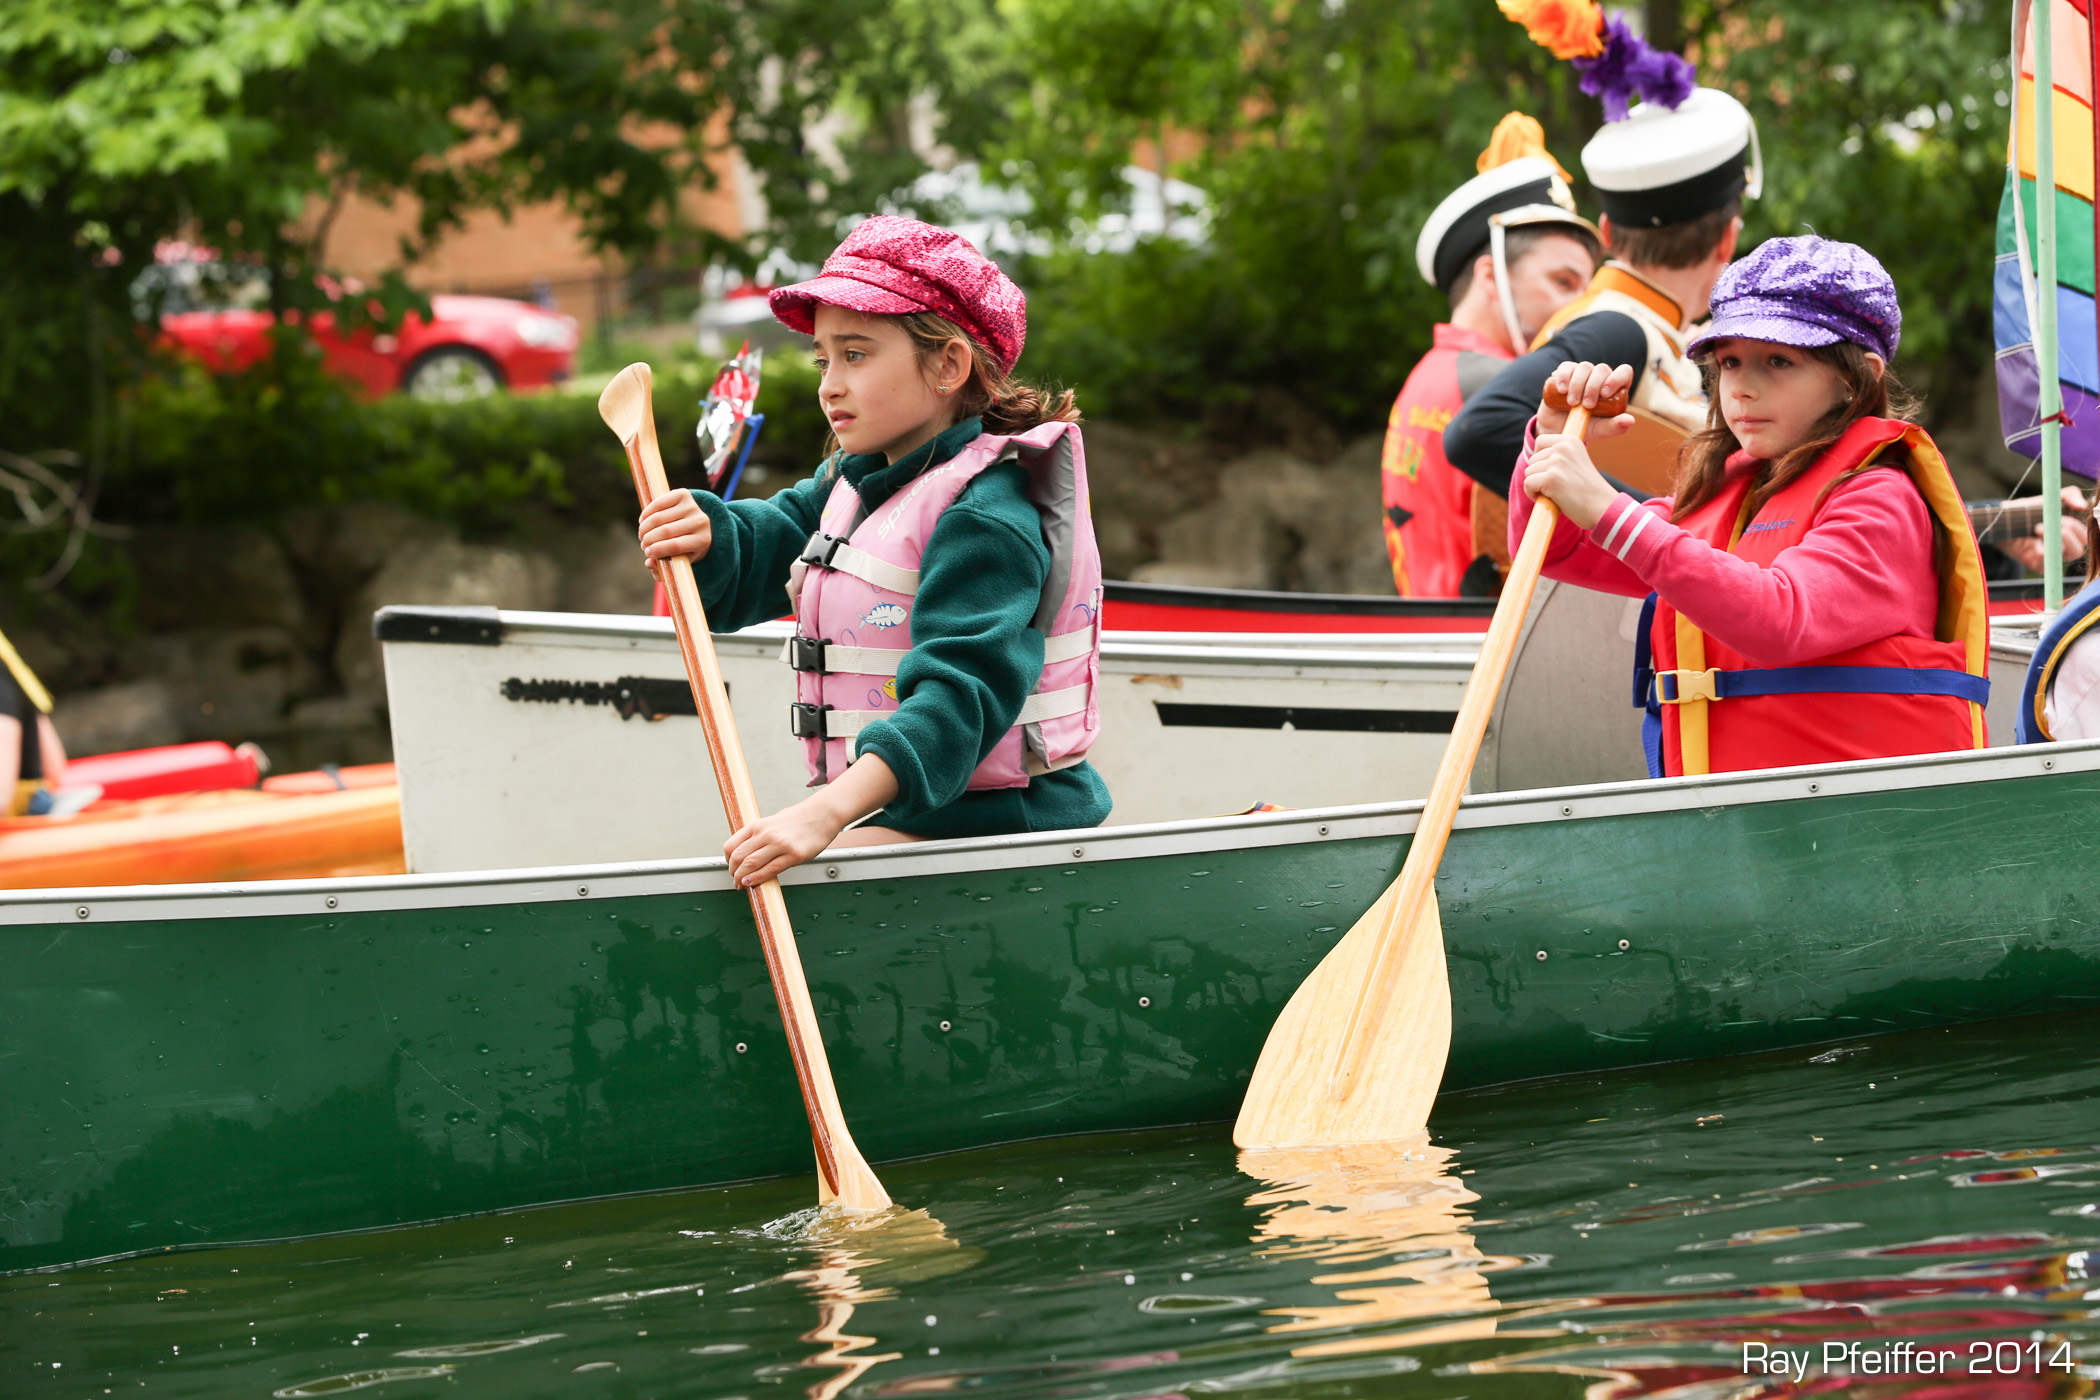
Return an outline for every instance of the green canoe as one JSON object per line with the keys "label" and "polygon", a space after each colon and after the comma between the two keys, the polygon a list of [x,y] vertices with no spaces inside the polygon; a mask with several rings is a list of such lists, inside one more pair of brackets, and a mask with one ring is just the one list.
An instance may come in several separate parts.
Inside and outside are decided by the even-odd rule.
{"label": "green canoe", "polygon": [[[374,1227],[555,1201],[809,1170],[809,1141],[744,899],[711,861],[255,885],[35,891],[0,898],[0,1270],[136,1251]],[[2100,840],[2100,743],[1484,796],[1466,804],[1439,878],[1456,1008],[1450,1087],[1742,1051],[2100,1002],[2100,905],[2088,864]],[[1397,804],[939,844],[857,854],[793,872],[788,893],[842,1099],[872,1161],[1047,1135],[1230,1118],[1269,1022],[1297,983],[1398,870],[1416,808]]]}

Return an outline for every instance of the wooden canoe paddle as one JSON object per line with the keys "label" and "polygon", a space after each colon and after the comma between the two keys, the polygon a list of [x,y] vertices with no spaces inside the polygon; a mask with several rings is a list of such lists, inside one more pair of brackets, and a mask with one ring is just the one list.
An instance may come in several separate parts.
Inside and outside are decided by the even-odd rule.
{"label": "wooden canoe paddle", "polygon": [[[770,880],[747,890],[813,1137],[822,1203],[834,1199],[850,1209],[880,1210],[893,1203],[852,1140],[838,1099],[779,881]],[[669,597],[671,613],[730,828],[737,831],[760,814],[690,560],[680,556],[653,566]],[[599,400],[600,415],[624,445],[640,503],[645,506],[669,490],[653,420],[651,369],[645,362],[624,368],[606,387]]]}
{"label": "wooden canoe paddle", "polygon": [[[1450,1050],[1451,1009],[1444,941],[1433,882],[1560,513],[1551,500],[1539,499],[1507,577],[1399,876],[1296,990],[1269,1034],[1250,1081],[1233,1134],[1241,1148],[1286,1147],[1394,1140],[1423,1132]],[[1564,432],[1581,437],[1592,415],[1574,406]],[[1595,410],[1608,417],[1625,411],[1623,394]]]}

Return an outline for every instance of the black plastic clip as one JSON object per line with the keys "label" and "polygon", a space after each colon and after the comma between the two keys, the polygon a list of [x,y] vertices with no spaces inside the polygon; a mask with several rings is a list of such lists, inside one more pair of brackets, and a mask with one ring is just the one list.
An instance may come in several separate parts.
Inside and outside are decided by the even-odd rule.
{"label": "black plastic clip", "polygon": [[787,651],[789,664],[796,672],[822,673],[826,672],[825,653],[829,643],[823,639],[794,636],[789,639]]}
{"label": "black plastic clip", "polygon": [[799,560],[808,565],[829,569],[837,550],[847,542],[846,537],[828,534],[820,531],[811,536]]}
{"label": "black plastic clip", "polygon": [[834,706],[796,702],[791,704],[791,734],[797,738],[825,740],[829,738],[826,715]]}

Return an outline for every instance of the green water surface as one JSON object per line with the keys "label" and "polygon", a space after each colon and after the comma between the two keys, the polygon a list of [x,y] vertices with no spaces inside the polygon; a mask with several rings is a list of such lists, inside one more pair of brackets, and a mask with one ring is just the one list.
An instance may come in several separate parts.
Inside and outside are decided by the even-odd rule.
{"label": "green water surface", "polygon": [[[907,1210],[870,1224],[814,1211],[810,1178],[587,1203],[377,1233],[163,1255],[0,1278],[0,1397],[417,1397],[1168,1396],[1541,1396],[1786,1393],[1742,1386],[1745,1342],[1807,1357],[1809,1389],[1863,1389],[1874,1357],[1905,1375],[1872,1378],[1873,1394],[2071,1395],[2092,1389],[2100,1340],[2088,1301],[2087,1250],[2100,1242],[2100,1040],[2081,1022],[2032,1019],[1452,1095],[1439,1102],[1432,1142],[1408,1151],[1241,1163],[1223,1126],[1032,1143],[884,1167],[884,1183]],[[1924,1373],[1898,1343],[1938,1348],[1955,1377]]]}

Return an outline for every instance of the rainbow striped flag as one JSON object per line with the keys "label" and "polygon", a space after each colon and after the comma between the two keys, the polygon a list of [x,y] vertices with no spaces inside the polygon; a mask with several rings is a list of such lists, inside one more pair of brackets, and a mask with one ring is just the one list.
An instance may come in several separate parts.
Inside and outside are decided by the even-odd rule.
{"label": "rainbow striped flag", "polygon": [[2062,466],[2088,478],[2100,476],[2100,329],[2095,312],[2095,38],[2087,0],[2042,0],[2050,5],[2057,278],[2053,289],[2038,286],[2035,251],[2038,205],[2033,0],[2018,0],[2014,7],[2014,52],[2020,80],[2008,156],[2008,176],[1997,227],[1994,320],[2002,430],[2008,447],[2033,458],[2041,455],[2040,356],[2035,345],[2038,299],[2052,292],[2056,300],[2058,329],[2057,374],[2066,422],[2062,435]]}

